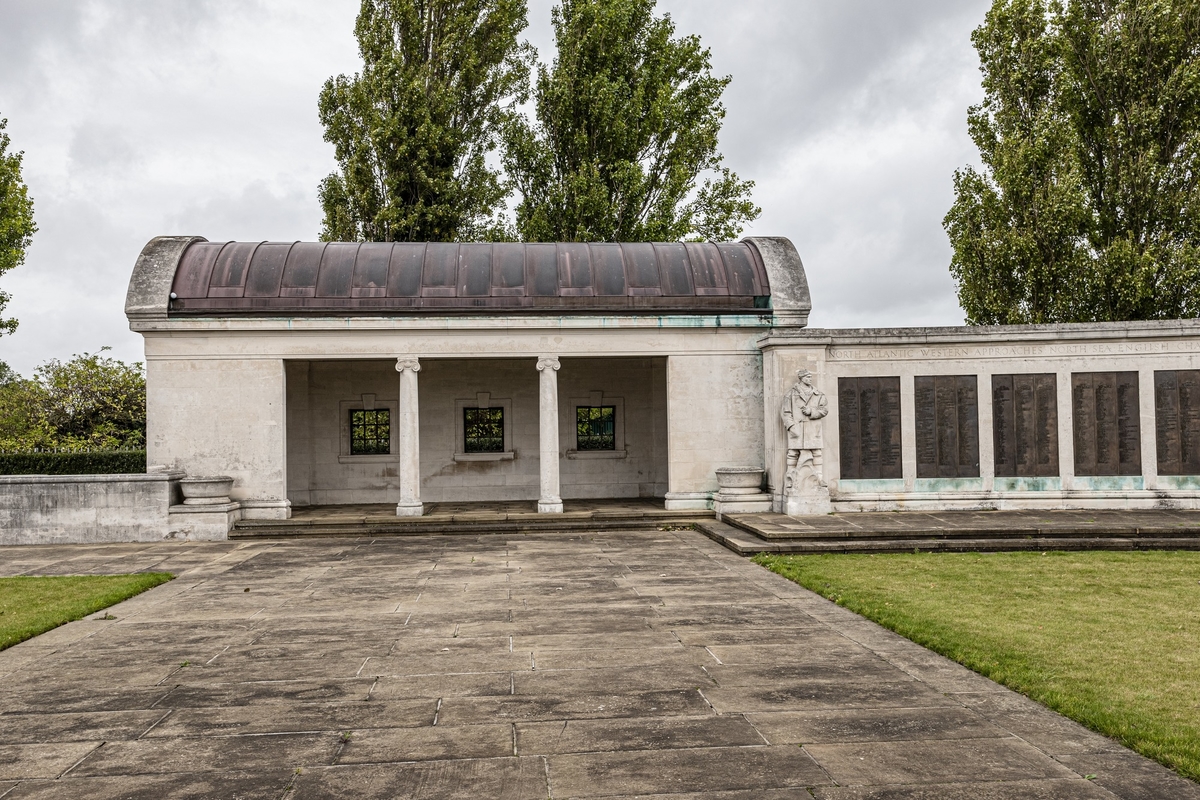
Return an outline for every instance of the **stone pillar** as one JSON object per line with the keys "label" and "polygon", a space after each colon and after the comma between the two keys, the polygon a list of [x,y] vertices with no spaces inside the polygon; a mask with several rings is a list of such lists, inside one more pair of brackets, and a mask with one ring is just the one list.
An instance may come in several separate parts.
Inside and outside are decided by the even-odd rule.
{"label": "stone pillar", "polygon": [[411,357],[397,359],[396,370],[400,373],[397,430],[399,457],[400,498],[396,511],[397,516],[422,516],[423,505],[420,499],[419,417],[418,398],[418,381],[417,374],[421,368],[419,360]]}
{"label": "stone pillar", "polygon": [[563,513],[563,505],[560,493],[559,434],[557,372],[561,366],[557,357],[541,357],[536,364],[539,372],[540,438],[540,495],[538,506],[538,513]]}

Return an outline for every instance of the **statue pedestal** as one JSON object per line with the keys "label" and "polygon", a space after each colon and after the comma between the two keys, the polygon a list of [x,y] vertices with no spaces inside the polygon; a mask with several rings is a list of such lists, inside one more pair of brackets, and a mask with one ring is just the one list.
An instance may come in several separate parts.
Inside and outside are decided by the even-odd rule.
{"label": "statue pedestal", "polygon": [[784,496],[783,501],[783,512],[789,516],[822,515],[832,513],[832,507],[828,487],[823,486],[798,496]]}

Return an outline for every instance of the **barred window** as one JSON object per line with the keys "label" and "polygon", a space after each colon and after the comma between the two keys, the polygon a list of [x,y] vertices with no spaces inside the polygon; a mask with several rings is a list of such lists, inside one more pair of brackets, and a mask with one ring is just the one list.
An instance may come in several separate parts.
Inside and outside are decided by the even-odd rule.
{"label": "barred window", "polygon": [[577,406],[577,451],[616,450],[615,421],[615,406]]}
{"label": "barred window", "polygon": [[366,410],[353,408],[350,412],[350,455],[368,455],[387,454],[391,453],[390,432],[390,411],[386,409]]}
{"label": "barred window", "polygon": [[464,453],[491,453],[504,452],[504,407],[490,407],[488,408],[463,408],[464,422]]}

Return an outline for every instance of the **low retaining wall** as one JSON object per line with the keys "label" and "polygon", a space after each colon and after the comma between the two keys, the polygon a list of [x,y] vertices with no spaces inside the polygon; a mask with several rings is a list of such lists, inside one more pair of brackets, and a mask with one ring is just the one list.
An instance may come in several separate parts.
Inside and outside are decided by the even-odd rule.
{"label": "low retaining wall", "polygon": [[236,504],[211,508],[181,506],[179,482],[185,473],[174,471],[163,471],[143,474],[0,476],[0,545],[135,542],[159,541],[170,538],[193,539],[224,539],[233,517],[237,516]]}

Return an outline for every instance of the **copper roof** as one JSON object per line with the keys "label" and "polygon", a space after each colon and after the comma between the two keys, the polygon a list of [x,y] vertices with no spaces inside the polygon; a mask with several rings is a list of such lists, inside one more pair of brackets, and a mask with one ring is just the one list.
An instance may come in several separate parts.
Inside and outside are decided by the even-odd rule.
{"label": "copper roof", "polygon": [[762,258],[755,246],[745,241],[736,243],[510,244],[402,243],[221,243],[196,240],[186,247],[174,275],[168,316],[430,314],[507,312],[669,314],[768,313],[770,289]]}

